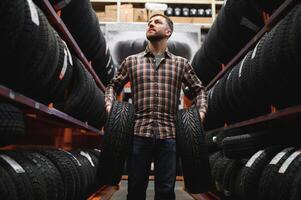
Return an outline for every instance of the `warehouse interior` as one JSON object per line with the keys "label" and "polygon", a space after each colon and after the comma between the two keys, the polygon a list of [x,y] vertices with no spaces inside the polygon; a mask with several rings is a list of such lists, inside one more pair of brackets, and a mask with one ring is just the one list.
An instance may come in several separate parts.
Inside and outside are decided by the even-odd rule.
{"label": "warehouse interior", "polygon": [[[132,134],[133,113],[131,83],[127,82],[116,98],[115,113],[108,115],[105,108],[105,91],[127,57],[144,51],[148,44],[145,33],[149,19],[155,14],[167,15],[174,22],[174,32],[168,41],[167,47],[171,53],[187,59],[204,86],[207,94],[208,109],[204,123],[200,123],[199,116],[194,115],[187,124],[182,125],[177,137],[188,141],[177,144],[177,148],[187,150],[188,155],[179,150],[175,188],[176,200],[301,200],[301,154],[298,136],[301,129],[301,94],[300,89],[301,57],[301,1],[295,0],[98,0],[0,0],[0,56],[1,60],[0,89],[0,200],[113,200],[126,199],[128,182],[127,158]],[[194,107],[195,99],[189,88],[182,86],[178,109],[188,111]],[[154,199],[154,167],[152,163],[146,200]],[[180,133],[188,137],[181,138]]]}

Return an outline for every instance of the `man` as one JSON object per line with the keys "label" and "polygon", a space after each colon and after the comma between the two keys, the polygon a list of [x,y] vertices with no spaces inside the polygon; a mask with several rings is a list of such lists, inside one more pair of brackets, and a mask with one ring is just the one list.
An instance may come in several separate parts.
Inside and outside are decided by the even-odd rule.
{"label": "man", "polygon": [[175,118],[177,111],[182,83],[188,86],[196,96],[196,104],[199,110],[201,120],[204,120],[207,109],[207,98],[205,90],[201,82],[197,77],[193,69],[186,59],[182,57],[176,56],[169,52],[167,48],[167,42],[173,31],[173,23],[166,15],[156,14],[149,19],[146,35],[149,42],[145,51],[138,54],[127,57],[123,62],[116,76],[107,87],[105,95],[105,104],[107,113],[109,113],[116,94],[120,92],[125,84],[130,80],[134,107],[135,111],[135,124],[132,150],[128,160],[128,200],[145,200],[151,162],[154,161],[155,185],[155,200],[171,200],[175,199],[174,189],[176,176],[176,141]]}

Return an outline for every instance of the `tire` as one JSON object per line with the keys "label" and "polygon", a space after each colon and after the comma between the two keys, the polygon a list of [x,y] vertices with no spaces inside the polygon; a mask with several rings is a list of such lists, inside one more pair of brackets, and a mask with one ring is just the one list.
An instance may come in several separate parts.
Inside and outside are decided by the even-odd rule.
{"label": "tire", "polygon": [[185,188],[188,192],[193,193],[200,193],[205,192],[209,190],[211,186],[211,172],[209,162],[207,143],[206,143],[204,130],[200,122],[199,114],[195,106],[185,109],[179,110],[177,115],[176,128],[177,134],[176,138],[177,146],[179,153],[181,157]]}
{"label": "tire", "polygon": [[20,137],[25,135],[25,129],[23,113],[16,107],[12,105],[7,103],[1,102],[0,105],[0,146],[4,146],[17,141],[15,140]]}
{"label": "tire", "polygon": [[120,182],[122,174],[125,161],[129,153],[130,146],[132,139],[133,132],[134,126],[134,109],[132,105],[128,103],[115,101],[112,106],[112,108],[107,121],[104,128],[105,133],[104,136],[104,145],[101,158],[100,156],[100,174],[101,178],[104,182],[104,184],[111,185],[116,185]]}

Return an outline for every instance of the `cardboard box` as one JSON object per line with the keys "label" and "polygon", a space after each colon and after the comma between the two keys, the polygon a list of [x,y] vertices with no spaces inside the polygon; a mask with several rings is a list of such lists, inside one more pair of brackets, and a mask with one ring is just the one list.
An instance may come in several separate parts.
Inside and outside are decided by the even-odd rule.
{"label": "cardboard box", "polygon": [[212,18],[210,17],[170,17],[171,20],[175,23],[204,23],[208,24],[207,23],[211,24],[212,22]]}
{"label": "cardboard box", "polygon": [[106,21],[116,21],[117,19],[117,5],[105,5],[105,15]]}
{"label": "cardboard box", "polygon": [[98,18],[98,19],[100,22],[105,21],[105,12],[96,12],[96,14]]}
{"label": "cardboard box", "polygon": [[189,17],[170,17],[171,20],[175,23],[192,23],[192,19]]}
{"label": "cardboard box", "polygon": [[136,8],[134,8],[134,22],[147,22],[148,18],[147,11],[146,9]]}
{"label": "cardboard box", "polygon": [[205,23],[212,24],[213,22],[212,17],[192,17],[192,23]]}
{"label": "cardboard box", "polygon": [[132,8],[121,8],[120,13],[120,22],[133,22],[134,20],[134,9]]}
{"label": "cardboard box", "polygon": [[164,14],[164,11],[160,10],[148,10],[148,19],[151,19],[149,18],[155,14],[159,13],[160,14]]}
{"label": "cardboard box", "polygon": [[[120,21],[125,22],[133,22],[133,18],[134,12],[133,5],[131,4],[123,4],[121,5],[120,6]],[[111,21],[117,21],[117,5],[105,5],[105,16],[106,20]]]}

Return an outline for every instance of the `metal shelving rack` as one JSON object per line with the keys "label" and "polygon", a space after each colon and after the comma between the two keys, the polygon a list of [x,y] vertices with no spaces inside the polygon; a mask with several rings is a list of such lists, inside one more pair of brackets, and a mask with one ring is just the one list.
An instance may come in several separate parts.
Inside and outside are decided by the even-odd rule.
{"label": "metal shelving rack", "polygon": [[[92,4],[101,3],[116,3],[117,5],[117,21],[115,22],[119,23],[120,21],[120,5],[123,3],[134,3],[132,4],[139,3],[157,3],[176,4],[187,4],[206,5],[210,5],[212,10],[212,21],[215,19],[216,15],[216,6],[223,5],[223,1],[209,0],[190,0],[186,1],[182,0],[90,0]],[[210,28],[211,25],[205,24],[204,24],[203,28],[207,28],[206,29]],[[113,22],[109,22],[107,23],[111,23]]]}
{"label": "metal shelving rack", "polygon": [[[257,127],[268,126],[272,123],[286,122],[292,120],[301,120],[301,104],[296,106],[292,106],[284,109],[273,111],[271,113],[236,123],[224,126],[219,128],[207,131],[207,134],[221,133],[238,128],[247,128],[251,127],[255,128]],[[235,66],[233,64],[240,60],[259,40],[265,33],[270,31],[290,10],[299,0],[286,0],[268,19],[264,27],[243,47],[223,69],[223,70],[218,73],[206,87],[206,90],[208,90],[225,74],[227,70],[231,70],[230,69]],[[193,198],[197,200],[219,200],[220,198],[209,192],[210,193],[198,194],[192,194]]]}
{"label": "metal shelving rack", "polygon": [[[34,114],[35,117],[33,117],[30,119],[37,121],[37,120],[44,123],[50,124],[56,127],[61,127],[75,129],[80,129],[84,130],[90,134],[102,136],[103,135],[103,131],[94,127],[90,125],[86,122],[81,121],[73,117],[50,106],[43,104],[23,95],[16,92],[0,84],[0,99],[6,101],[13,103],[23,108],[24,114],[27,115]],[[105,90],[105,87],[98,77],[88,61],[81,50],[68,30],[54,9],[60,9],[67,5],[68,1],[61,1],[64,2],[52,7],[48,0],[41,1],[47,16],[48,20],[52,25],[61,35],[66,42],[69,48],[72,48],[76,54],[76,55],[82,62],[85,68],[90,72],[96,83],[99,88],[103,91]],[[103,115],[107,114],[104,111]]]}
{"label": "metal shelving rack", "polygon": [[[286,0],[269,18],[266,22],[265,26],[243,47],[223,69],[223,70],[218,73],[207,86],[206,89],[208,90],[229,70],[234,66],[233,64],[240,60],[259,40],[265,33],[270,31],[274,26],[276,24],[281,20],[298,1],[299,0]],[[229,130],[236,128],[255,126],[268,122],[286,119],[288,116],[297,117],[301,114],[301,105],[297,106],[293,106],[285,109],[279,110],[274,111],[268,114],[260,116],[247,120],[215,129],[213,130],[209,130],[208,133],[212,133],[221,132]]]}

